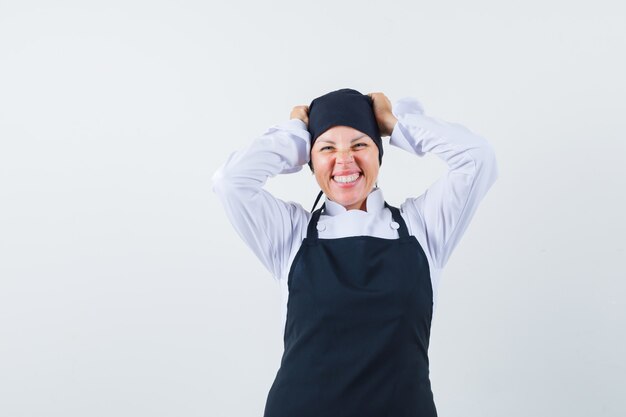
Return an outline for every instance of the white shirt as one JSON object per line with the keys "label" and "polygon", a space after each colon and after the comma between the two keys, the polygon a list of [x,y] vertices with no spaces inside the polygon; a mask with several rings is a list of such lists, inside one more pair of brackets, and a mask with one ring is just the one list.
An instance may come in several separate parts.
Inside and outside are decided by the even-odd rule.
{"label": "white shirt", "polygon": [[[493,149],[485,139],[459,124],[446,122],[426,115],[420,102],[408,96],[397,101],[391,111],[398,120],[390,137],[389,144],[421,157],[430,151],[447,163],[449,170],[419,196],[407,198],[400,206],[401,214],[407,225],[409,234],[415,236],[423,249],[428,260],[433,291],[433,310],[436,309],[437,292],[442,270],[461,238],[482,199],[497,177],[498,169]],[[212,177],[213,189],[224,206],[227,216],[237,232],[279,283],[281,290],[281,326],[284,332],[286,322],[288,294],[287,280],[292,262],[306,235],[308,223],[312,214],[297,202],[279,200],[263,188],[268,178],[280,174],[298,172],[310,159],[310,135],[304,122],[298,119],[292,119],[271,127],[245,149],[233,152]],[[390,239],[399,238],[389,209],[385,208],[382,190],[376,187],[368,196],[366,202],[367,211],[346,209],[337,203],[325,198],[325,212],[320,217],[318,224],[319,239],[327,239],[364,235]]]}

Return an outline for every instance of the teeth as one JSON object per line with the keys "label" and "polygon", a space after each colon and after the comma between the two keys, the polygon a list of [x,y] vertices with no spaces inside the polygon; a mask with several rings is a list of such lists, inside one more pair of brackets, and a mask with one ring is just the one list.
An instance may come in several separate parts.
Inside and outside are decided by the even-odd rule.
{"label": "teeth", "polygon": [[357,180],[360,174],[358,173],[356,173],[351,175],[345,176],[335,176],[333,177],[335,181],[342,183],[348,183],[353,182]]}

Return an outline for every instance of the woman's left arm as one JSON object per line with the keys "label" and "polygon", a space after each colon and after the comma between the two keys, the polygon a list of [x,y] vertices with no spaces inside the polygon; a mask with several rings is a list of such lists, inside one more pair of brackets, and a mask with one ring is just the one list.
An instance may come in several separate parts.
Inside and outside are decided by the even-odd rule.
{"label": "woman's left arm", "polygon": [[394,104],[393,113],[397,120],[390,137],[390,144],[420,156],[433,153],[447,164],[449,169],[419,197],[407,199],[403,205],[408,216],[416,221],[421,221],[425,231],[431,257],[437,266],[441,268],[445,265],[467,228],[479,204],[495,181],[498,175],[498,169],[494,150],[487,140],[459,124],[444,121],[424,114],[423,106],[416,99],[408,97],[399,100]]}

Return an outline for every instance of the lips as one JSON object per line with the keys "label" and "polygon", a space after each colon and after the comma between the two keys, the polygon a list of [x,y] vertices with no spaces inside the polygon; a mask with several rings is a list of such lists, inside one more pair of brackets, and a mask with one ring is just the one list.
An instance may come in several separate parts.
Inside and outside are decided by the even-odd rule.
{"label": "lips", "polygon": [[349,188],[353,187],[357,184],[360,183],[363,177],[360,173],[353,173],[355,174],[345,176],[341,176],[344,181],[337,180],[336,177],[340,177],[338,176],[333,176],[332,181],[335,185],[341,188]]}
{"label": "lips", "polygon": [[360,174],[362,172],[359,170],[344,170],[342,171],[334,172],[333,177],[338,176],[346,176],[358,173]]}

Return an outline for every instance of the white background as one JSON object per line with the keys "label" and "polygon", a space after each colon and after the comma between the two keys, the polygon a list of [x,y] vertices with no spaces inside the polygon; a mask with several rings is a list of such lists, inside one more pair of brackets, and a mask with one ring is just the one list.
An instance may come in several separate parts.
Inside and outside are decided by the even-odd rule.
{"label": "white background", "polygon": [[[231,152],[242,148],[270,126],[288,119],[292,107],[339,88],[385,93],[392,102],[407,95],[420,99],[428,115],[462,124],[487,138],[495,148],[501,175],[482,203],[444,272],[430,346],[432,386],[440,417],[625,416],[625,249],[626,13],[620,1],[547,1],[327,2],[130,1],[0,1],[0,416],[16,416],[260,416],[282,355],[278,285],[233,230],[211,187],[210,177]],[[420,159],[388,145],[379,182],[390,205],[418,195],[447,170],[444,163],[430,154]],[[298,173],[269,179],[267,190],[310,208],[319,189],[307,166]]]}

